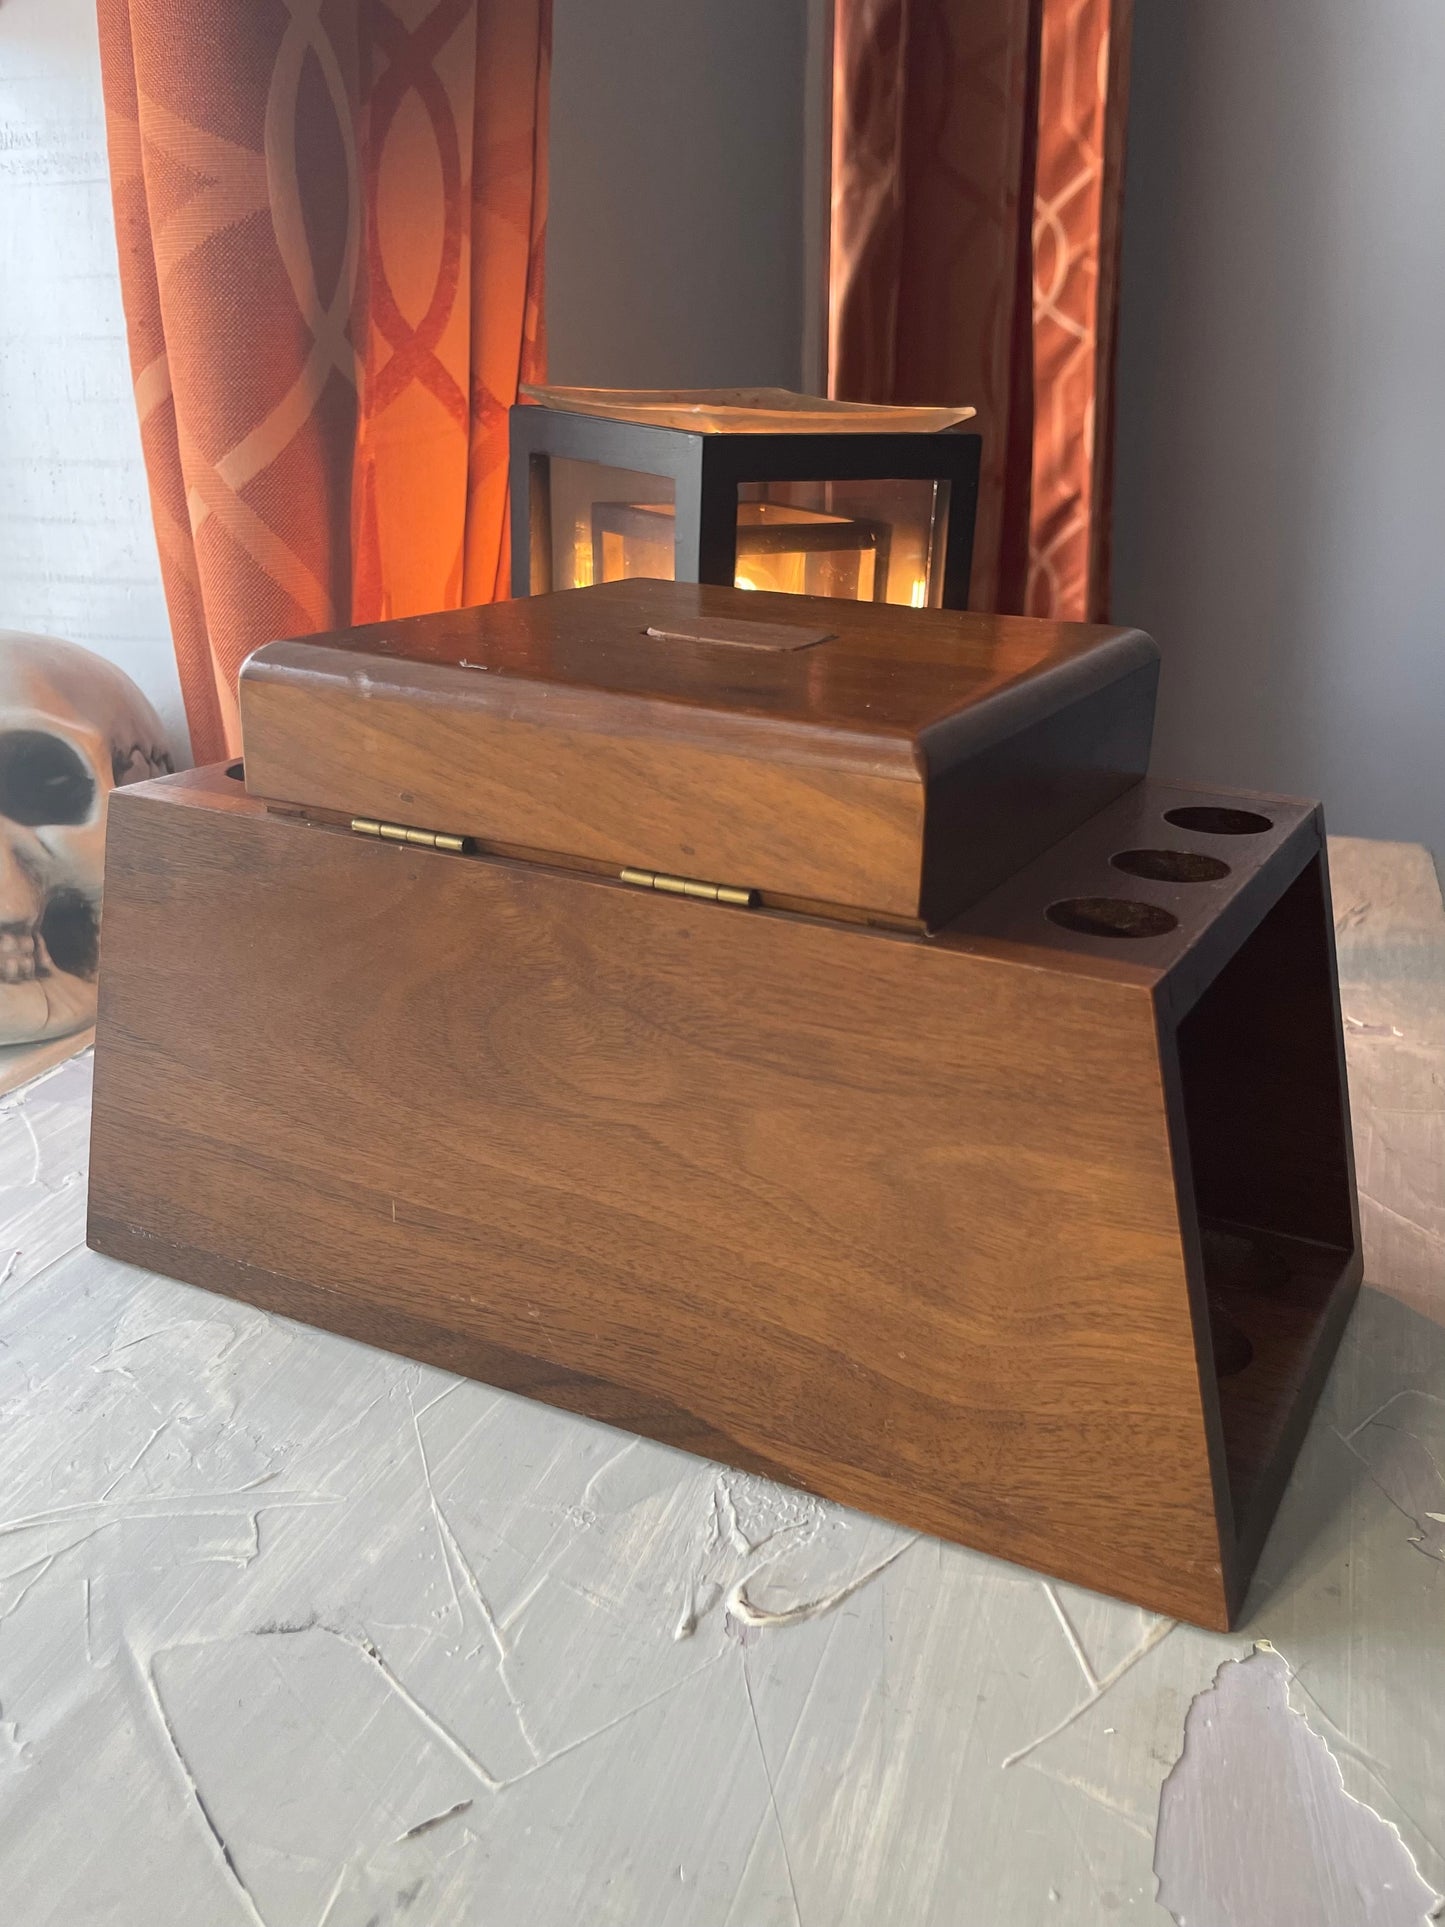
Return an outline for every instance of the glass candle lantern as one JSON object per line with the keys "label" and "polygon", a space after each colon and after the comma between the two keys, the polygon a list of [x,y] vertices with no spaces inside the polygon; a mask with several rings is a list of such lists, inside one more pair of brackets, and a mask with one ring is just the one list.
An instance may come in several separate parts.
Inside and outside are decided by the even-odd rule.
{"label": "glass candle lantern", "polygon": [[780,390],[635,392],[529,388],[511,416],[512,590],[517,595],[641,576],[730,584],[744,588],[934,607],[966,607],[979,467],[979,437],[957,432],[974,410],[877,407],[828,401]]}

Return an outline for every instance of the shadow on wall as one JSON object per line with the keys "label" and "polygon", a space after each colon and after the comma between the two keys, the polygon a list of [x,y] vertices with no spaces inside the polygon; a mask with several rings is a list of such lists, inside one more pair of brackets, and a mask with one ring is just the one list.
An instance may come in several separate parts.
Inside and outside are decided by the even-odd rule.
{"label": "shadow on wall", "polygon": [[1221,0],[1211,8],[1143,8],[1136,15],[1121,314],[1114,616],[1154,632],[1165,654],[1155,769],[1184,778],[1323,796],[1332,830],[1445,845],[1445,784],[1439,780],[1439,736],[1445,717],[1445,470],[1437,449],[1445,396],[1438,318],[1445,306],[1445,159],[1434,121],[1445,79],[1445,15],[1432,0],[1386,0],[1365,12],[1345,0],[1285,0],[1267,9]]}
{"label": "shadow on wall", "polygon": [[549,377],[556,382],[621,387],[767,385],[801,388],[804,334],[805,117],[808,5],[767,0],[657,0],[555,0],[547,277]]}

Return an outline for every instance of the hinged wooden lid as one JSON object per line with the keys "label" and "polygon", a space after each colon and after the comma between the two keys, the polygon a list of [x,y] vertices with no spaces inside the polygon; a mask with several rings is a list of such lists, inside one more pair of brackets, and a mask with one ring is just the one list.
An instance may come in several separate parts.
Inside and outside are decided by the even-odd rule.
{"label": "hinged wooden lid", "polygon": [[1139,778],[1147,763],[1157,672],[1156,646],[1139,631],[634,580],[270,644],[253,654],[241,672],[241,707],[247,788],[267,800],[471,837],[486,846],[710,880],[789,904],[936,927]]}

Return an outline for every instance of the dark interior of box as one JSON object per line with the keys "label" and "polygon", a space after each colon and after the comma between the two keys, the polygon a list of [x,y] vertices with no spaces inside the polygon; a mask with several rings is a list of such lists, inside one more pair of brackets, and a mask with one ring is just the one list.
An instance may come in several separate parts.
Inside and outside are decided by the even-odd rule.
{"label": "dark interior of box", "polygon": [[1326,934],[1322,858],[1307,866],[1199,1000],[1179,1028],[1177,1049],[1236,1534],[1248,1539],[1260,1507],[1271,1504],[1269,1473],[1287,1439],[1301,1396],[1321,1364],[1321,1350],[1346,1294],[1354,1244],[1346,1107],[1336,1043],[1336,995]]}

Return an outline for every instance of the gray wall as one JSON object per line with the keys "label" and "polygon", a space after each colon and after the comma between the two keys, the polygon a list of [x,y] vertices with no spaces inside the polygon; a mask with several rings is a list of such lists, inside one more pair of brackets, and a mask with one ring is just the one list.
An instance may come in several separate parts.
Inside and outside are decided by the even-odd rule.
{"label": "gray wall", "polygon": [[803,254],[807,207],[805,124],[809,0],[555,0],[547,302],[550,376],[556,382],[622,386],[801,385],[805,324]]}
{"label": "gray wall", "polygon": [[1115,614],[1154,632],[1166,654],[1155,767],[1187,778],[1324,796],[1333,830],[1425,842],[1445,857],[1445,11],[1439,0],[1154,0],[1136,11],[1121,322]]}

